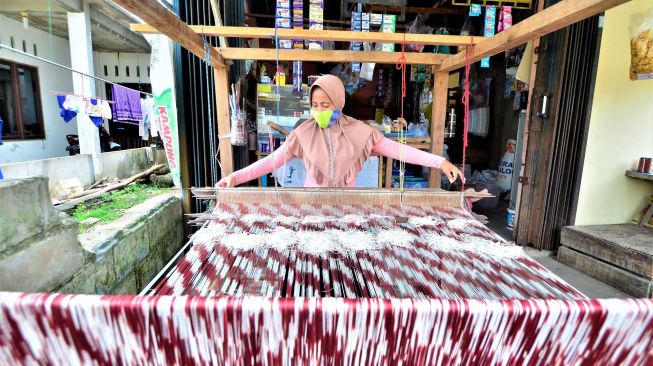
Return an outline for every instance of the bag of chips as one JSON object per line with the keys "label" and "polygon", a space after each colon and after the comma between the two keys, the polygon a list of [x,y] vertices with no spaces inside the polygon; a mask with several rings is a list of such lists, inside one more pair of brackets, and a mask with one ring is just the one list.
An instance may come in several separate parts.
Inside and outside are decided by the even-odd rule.
{"label": "bag of chips", "polygon": [[653,8],[644,12],[632,15],[630,24],[631,40],[630,44],[631,48],[631,59],[630,76],[632,80],[636,80],[653,79]]}

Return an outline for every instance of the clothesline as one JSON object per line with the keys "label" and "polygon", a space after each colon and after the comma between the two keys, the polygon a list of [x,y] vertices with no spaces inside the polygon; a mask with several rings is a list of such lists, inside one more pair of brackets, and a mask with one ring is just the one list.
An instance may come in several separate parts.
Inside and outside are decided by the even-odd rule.
{"label": "clothesline", "polygon": [[79,71],[72,68],[55,62],[38,56],[33,55],[5,45],[0,43],[0,47],[27,57],[29,57],[58,67],[63,68],[78,74],[106,83],[113,85],[119,85],[125,88],[133,90],[140,93],[149,96],[153,94],[142,91],[130,88],[125,87],[119,84],[102,78]]}
{"label": "clothesline", "polygon": [[99,100],[103,100],[111,104],[115,104],[115,101],[108,100],[105,98],[93,96],[84,96],[72,93],[64,92],[50,91],[49,93],[50,95],[61,96],[74,96],[79,98],[83,100],[93,100],[91,99]]}

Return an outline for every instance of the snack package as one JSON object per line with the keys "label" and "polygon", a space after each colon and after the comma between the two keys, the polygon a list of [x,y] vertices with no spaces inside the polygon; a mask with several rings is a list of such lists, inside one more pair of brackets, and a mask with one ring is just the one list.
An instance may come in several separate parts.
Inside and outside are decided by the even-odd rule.
{"label": "snack package", "polygon": [[653,8],[648,10],[631,16],[630,27],[631,39],[630,43],[631,53],[631,57],[630,76],[631,80],[638,80],[653,79]]}

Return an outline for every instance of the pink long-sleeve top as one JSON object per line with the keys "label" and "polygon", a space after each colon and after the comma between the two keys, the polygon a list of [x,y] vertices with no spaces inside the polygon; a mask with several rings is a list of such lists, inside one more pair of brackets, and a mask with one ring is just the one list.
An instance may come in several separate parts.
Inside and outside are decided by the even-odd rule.
{"label": "pink long-sleeve top", "polygon": [[[286,144],[282,144],[279,148],[270,155],[265,158],[260,160],[253,164],[234,173],[236,180],[236,186],[272,172],[297,156],[290,152]],[[439,168],[445,159],[439,156],[425,152],[409,146],[404,146],[404,162],[434,168]],[[399,160],[401,151],[401,144],[385,137],[383,137],[372,146],[372,153]],[[321,187],[310,174],[308,174],[304,183],[304,187]],[[345,187],[355,187],[355,180],[353,180]]]}

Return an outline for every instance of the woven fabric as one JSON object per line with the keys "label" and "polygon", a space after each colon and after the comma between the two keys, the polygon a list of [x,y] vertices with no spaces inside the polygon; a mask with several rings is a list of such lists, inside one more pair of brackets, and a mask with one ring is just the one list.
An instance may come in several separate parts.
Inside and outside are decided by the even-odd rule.
{"label": "woven fabric", "polygon": [[[223,204],[216,208],[213,220],[194,236],[192,248],[169,274],[156,286],[156,293],[163,295],[191,295],[200,296],[233,295],[238,296],[251,295],[285,297],[408,298],[489,299],[564,299],[585,298],[582,294],[537,263],[519,251],[520,247],[508,243],[472,217],[466,210],[458,208],[436,208],[377,206],[290,205],[286,204],[264,205]],[[348,241],[353,250],[318,251],[327,235]],[[276,241],[295,240],[307,237],[308,244],[284,247]],[[373,249],[362,246],[358,242],[371,236]],[[286,236],[279,234],[279,230],[284,230]]]}
{"label": "woven fabric", "polygon": [[481,300],[399,300],[324,298],[302,299],[245,297],[123,297],[76,295],[0,293],[0,365],[27,364],[75,365],[79,364],[126,365],[428,365],[650,365],[653,360],[653,300],[519,300],[503,301]]}

